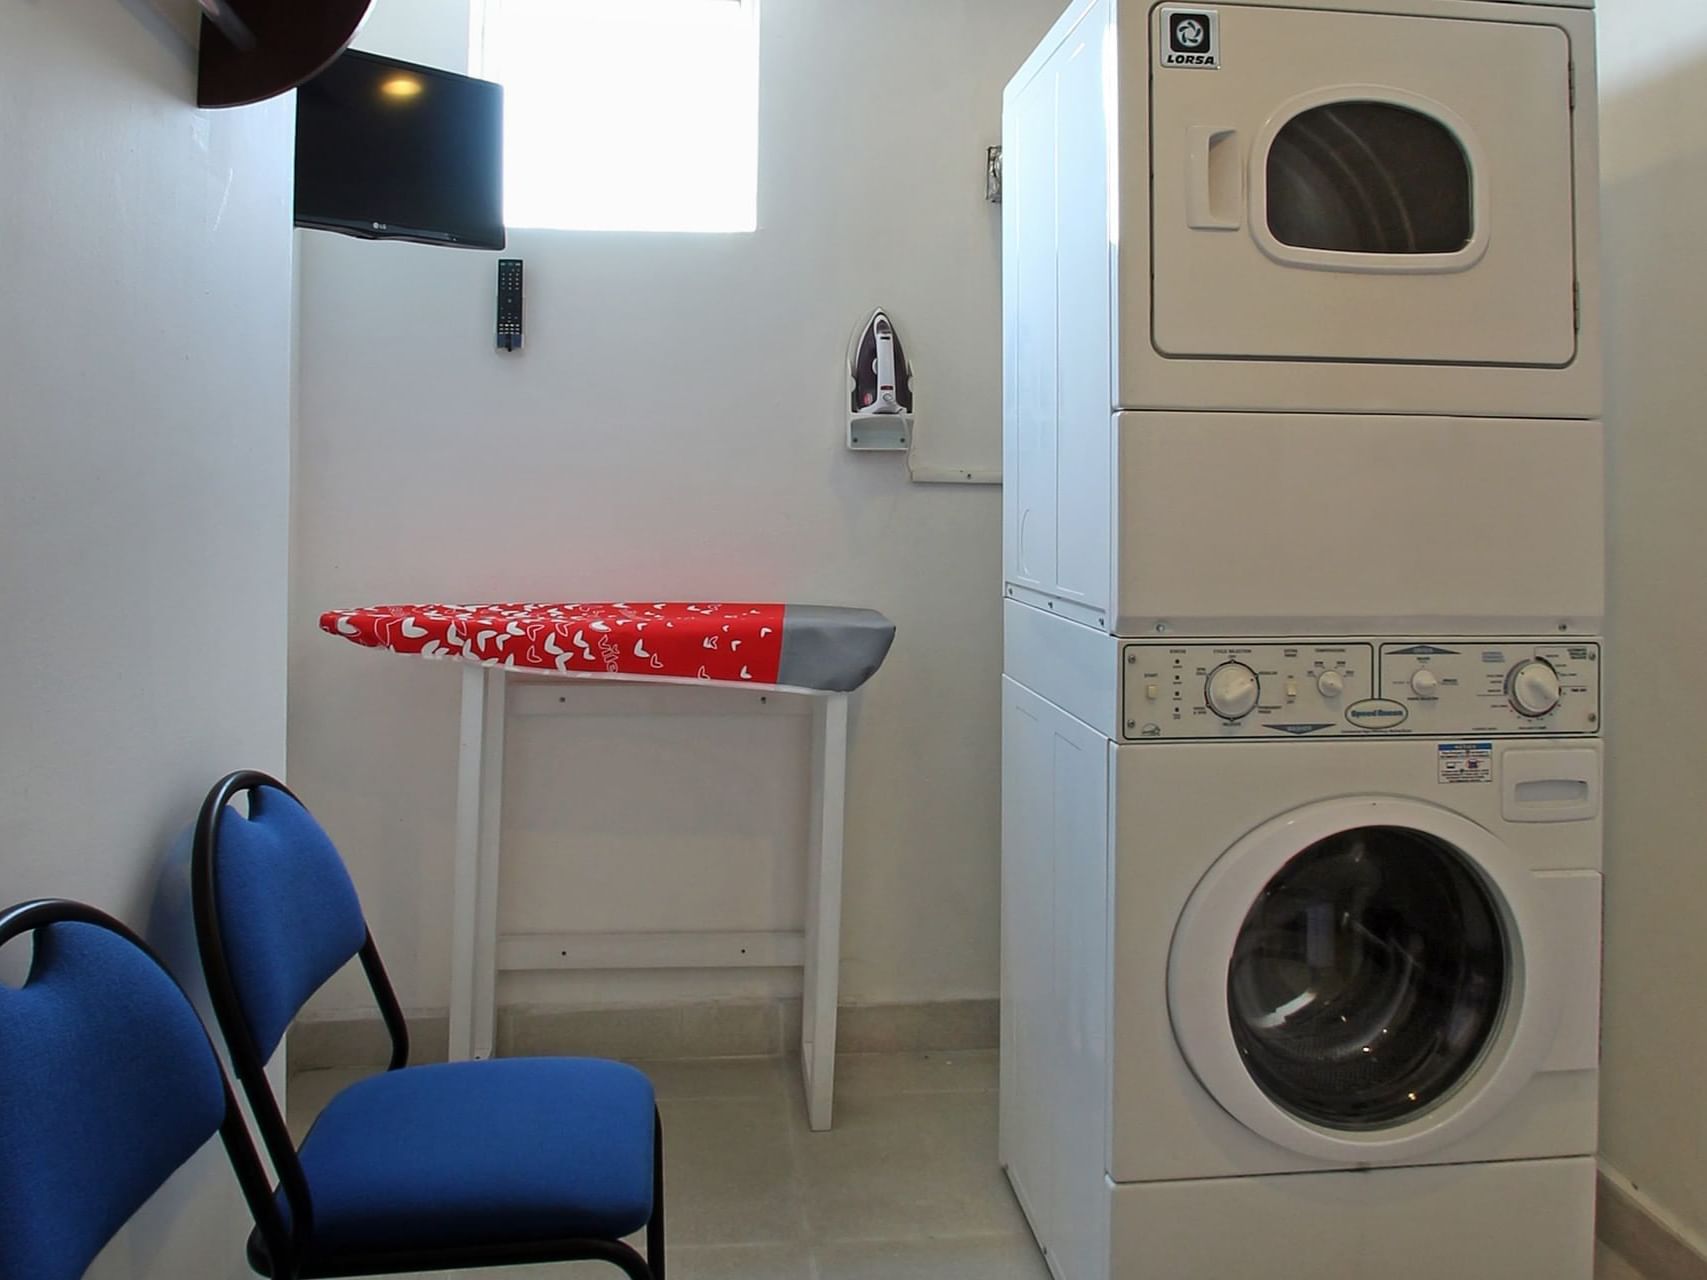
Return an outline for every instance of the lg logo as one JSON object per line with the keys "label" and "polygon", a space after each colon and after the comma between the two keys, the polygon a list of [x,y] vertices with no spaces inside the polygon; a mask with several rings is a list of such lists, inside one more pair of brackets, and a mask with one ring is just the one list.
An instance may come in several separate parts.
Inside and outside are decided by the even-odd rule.
{"label": "lg logo", "polygon": [[1165,9],[1165,39],[1160,62],[1166,67],[1215,68],[1219,66],[1219,52],[1217,46],[1217,12],[1212,10],[1181,11]]}

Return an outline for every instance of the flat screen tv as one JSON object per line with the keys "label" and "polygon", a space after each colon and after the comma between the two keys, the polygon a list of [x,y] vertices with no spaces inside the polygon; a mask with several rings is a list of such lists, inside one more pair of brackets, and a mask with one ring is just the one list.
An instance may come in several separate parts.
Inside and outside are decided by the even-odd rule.
{"label": "flat screen tv", "polygon": [[506,241],[503,211],[503,90],[498,84],[351,50],[298,90],[295,207],[296,225],[375,239],[397,239],[483,249],[504,249]]}

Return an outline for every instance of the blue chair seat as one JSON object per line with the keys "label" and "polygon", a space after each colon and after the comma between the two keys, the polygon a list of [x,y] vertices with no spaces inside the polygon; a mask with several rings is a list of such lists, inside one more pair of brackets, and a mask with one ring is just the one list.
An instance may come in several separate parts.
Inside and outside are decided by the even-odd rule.
{"label": "blue chair seat", "polygon": [[620,1239],[647,1224],[653,1209],[655,1101],[651,1084],[641,1071],[602,1059],[499,1059],[415,1067],[367,1078],[338,1094],[319,1117],[299,1150],[313,1205],[312,1253],[322,1258],[338,1255],[584,1238]]}

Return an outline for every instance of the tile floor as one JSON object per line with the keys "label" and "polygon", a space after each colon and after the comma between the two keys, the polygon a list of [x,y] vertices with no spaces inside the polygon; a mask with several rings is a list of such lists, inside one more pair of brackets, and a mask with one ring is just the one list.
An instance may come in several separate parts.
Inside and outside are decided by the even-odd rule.
{"label": "tile floor", "polygon": [[[1049,1276],[996,1161],[996,1060],[991,1052],[846,1056],[838,1062],[836,1127],[826,1135],[807,1130],[796,1075],[784,1060],[771,1058],[642,1063],[655,1083],[666,1128],[671,1280],[1046,1280]],[[289,1091],[291,1122],[299,1137],[328,1098],[364,1072],[322,1071],[296,1076]],[[593,1263],[460,1274],[506,1280],[605,1280],[618,1273]],[[1596,1280],[1643,1280],[1619,1255],[1602,1251]]]}

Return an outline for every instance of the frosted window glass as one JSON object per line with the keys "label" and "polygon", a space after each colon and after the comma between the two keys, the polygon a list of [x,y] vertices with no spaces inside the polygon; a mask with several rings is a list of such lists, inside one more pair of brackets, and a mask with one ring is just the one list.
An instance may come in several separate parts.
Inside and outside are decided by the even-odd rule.
{"label": "frosted window glass", "polygon": [[471,72],[505,85],[505,224],[520,228],[697,232],[750,232],[756,228],[758,100],[758,0],[475,0]]}

